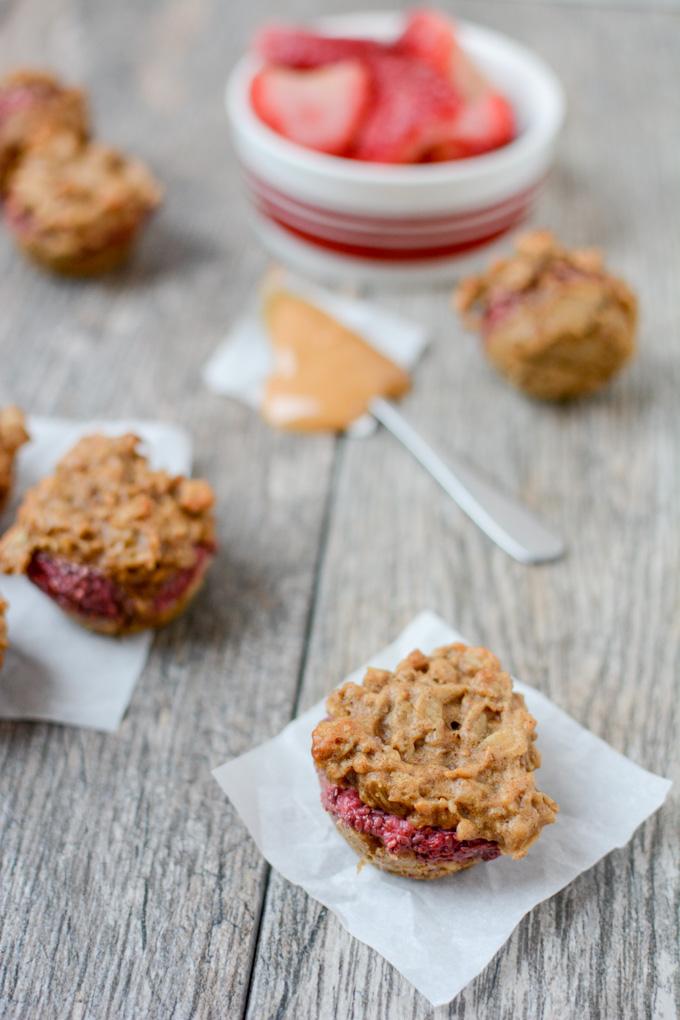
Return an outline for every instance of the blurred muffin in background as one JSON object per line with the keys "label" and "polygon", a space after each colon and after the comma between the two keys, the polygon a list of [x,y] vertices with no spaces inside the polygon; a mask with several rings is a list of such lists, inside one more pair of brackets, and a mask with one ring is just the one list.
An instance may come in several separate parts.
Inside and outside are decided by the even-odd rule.
{"label": "blurred muffin in background", "polygon": [[71,134],[61,134],[28,153],[12,174],[5,206],[5,222],[21,249],[29,258],[55,272],[78,276],[94,275],[114,269],[126,259],[144,223],[161,201],[162,188],[144,164],[108,146],[95,142],[83,144]]}
{"label": "blurred muffin in background", "polygon": [[54,134],[67,133],[82,142],[88,139],[90,132],[90,120],[87,100],[82,90],[65,87],[55,76],[41,71],[29,70],[18,70],[0,80],[0,194],[6,190],[13,170],[24,155],[35,143],[39,144]]}
{"label": "blurred muffin in background", "polygon": [[606,271],[601,252],[594,249],[567,249],[548,231],[534,231],[517,239],[515,255],[493,262],[484,273],[463,280],[455,293],[455,304],[466,326],[482,335],[486,355],[499,372],[520,389],[534,397],[550,400],[565,400],[592,393],[604,386],[634,354],[637,322],[637,298],[625,282]]}
{"label": "blurred muffin in background", "polygon": [[18,449],[30,439],[26,430],[24,416],[21,410],[15,406],[9,406],[0,410],[0,512],[4,507],[10,494],[14,475],[14,466]]}

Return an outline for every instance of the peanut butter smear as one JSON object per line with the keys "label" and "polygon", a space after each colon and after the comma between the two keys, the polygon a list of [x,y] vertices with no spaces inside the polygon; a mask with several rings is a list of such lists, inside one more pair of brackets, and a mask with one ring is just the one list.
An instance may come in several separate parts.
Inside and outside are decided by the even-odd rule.
{"label": "peanut butter smear", "polygon": [[264,314],[275,359],[274,369],[266,382],[262,408],[263,417],[271,424],[280,428],[301,431],[339,431],[345,429],[365,412],[374,396],[399,397],[410,389],[410,378],[406,372],[328,314],[294,294],[283,290],[274,290],[265,298]]}

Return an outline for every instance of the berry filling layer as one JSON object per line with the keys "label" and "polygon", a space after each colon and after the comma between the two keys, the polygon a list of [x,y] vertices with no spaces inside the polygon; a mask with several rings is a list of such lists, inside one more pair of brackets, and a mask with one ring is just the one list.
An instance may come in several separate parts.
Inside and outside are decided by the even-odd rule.
{"label": "berry filling layer", "polygon": [[428,826],[418,829],[405,819],[364,804],[354,788],[329,785],[322,777],[322,805],[334,818],[358,832],[373,837],[388,851],[395,854],[412,853],[424,861],[448,861],[462,863],[478,860],[488,861],[493,860],[501,854],[497,843],[481,839],[459,841],[452,831]]}
{"label": "berry filling layer", "polygon": [[199,546],[196,550],[197,559],[193,566],[180,571],[168,579],[156,594],[153,604],[153,609],[155,613],[161,614],[165,613],[181,600],[192,586],[203,574],[207,568],[214,551],[204,546]]}
{"label": "berry filling layer", "polygon": [[[97,618],[120,623],[134,617],[131,599],[126,594],[123,588],[94,568],[70,562],[62,558],[54,557],[44,552],[35,552],[27,570],[27,577],[65,611],[89,618]],[[196,548],[196,562],[192,567],[179,571],[170,577],[152,596],[151,613],[160,615],[165,614],[185,596],[187,592],[206,570],[213,551],[204,545]]]}

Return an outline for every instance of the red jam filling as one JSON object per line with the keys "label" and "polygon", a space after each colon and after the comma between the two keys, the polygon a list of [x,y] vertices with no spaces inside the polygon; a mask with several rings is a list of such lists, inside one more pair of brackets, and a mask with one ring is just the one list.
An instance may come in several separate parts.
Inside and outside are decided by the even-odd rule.
{"label": "red jam filling", "polygon": [[[121,621],[131,616],[131,608],[123,588],[94,568],[73,563],[65,559],[51,556],[44,552],[35,552],[27,569],[27,577],[65,611],[86,617],[99,618],[114,621]],[[184,596],[190,587],[206,568],[213,550],[205,546],[198,546],[196,562],[192,567],[179,571],[168,579],[155,595],[152,612],[160,614],[167,611]]]}
{"label": "red jam filling", "polygon": [[459,841],[452,831],[430,826],[417,828],[405,819],[364,804],[354,788],[329,785],[322,780],[321,802],[324,808],[339,821],[359,832],[377,839],[388,852],[398,854],[408,852],[415,854],[419,859],[430,861],[451,861],[462,863],[474,860],[491,861],[501,854],[497,843],[481,839]]}
{"label": "red jam filling", "polygon": [[162,613],[169,609],[182,598],[193,583],[206,569],[213,551],[205,546],[197,546],[196,551],[196,561],[193,566],[177,572],[165,582],[156,595],[153,606],[155,613]]}
{"label": "red jam filling", "polygon": [[27,569],[27,577],[46,594],[59,604],[62,609],[84,616],[105,618],[111,620],[122,619],[125,615],[125,600],[122,590],[112,581],[90,567],[73,563],[61,558],[55,558],[44,552],[35,552]]}

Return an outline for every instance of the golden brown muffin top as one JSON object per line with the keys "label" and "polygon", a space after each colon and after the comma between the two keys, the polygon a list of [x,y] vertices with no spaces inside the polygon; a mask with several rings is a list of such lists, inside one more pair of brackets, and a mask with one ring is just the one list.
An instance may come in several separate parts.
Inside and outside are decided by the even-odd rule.
{"label": "golden brown muffin top", "polygon": [[362,684],[347,683],[329,696],[327,703],[328,717],[315,728],[311,748],[316,763],[331,784],[354,786],[365,804],[408,819],[416,827],[433,826],[454,830],[459,841],[481,838],[497,842],[502,852],[521,858],[546,824],[555,821],[556,802],[536,789],[533,773],[541,761],[534,744],[536,723],[495,656],[488,650],[455,643],[436,650],[429,657],[415,650],[392,671],[368,668]]}
{"label": "golden brown muffin top", "polygon": [[34,553],[40,551],[91,567],[122,584],[151,580],[160,582],[176,571],[194,566],[197,546],[214,547],[213,491],[206,481],[173,476],[150,468],[147,459],[138,452],[139,438],[131,433],[113,438],[97,434],[81,439],[58,464],[54,474],[43,479],[28,492],[18,512],[17,520],[0,541],[0,569],[7,573],[24,573]]}
{"label": "golden brown muffin top", "polygon": [[162,188],[143,163],[101,143],[82,144],[70,134],[55,135],[47,144],[35,148],[24,158],[11,178],[7,206],[9,219],[30,233],[39,236],[51,245],[54,256],[67,255],[87,249],[98,250],[102,245],[124,240],[136,230],[142,220],[161,202]]}
{"label": "golden brown muffin top", "polygon": [[597,281],[623,303],[634,318],[636,310],[635,296],[623,281],[607,273],[601,251],[593,248],[569,249],[563,246],[550,231],[540,230],[521,235],[515,242],[515,254],[492,262],[484,273],[466,278],[459,284],[454,296],[455,305],[468,327],[475,330],[479,328],[486,312],[496,301],[515,295],[544,292],[546,297],[572,283],[586,280]]}
{"label": "golden brown muffin top", "polygon": [[19,448],[29,440],[29,436],[26,430],[24,416],[21,410],[15,406],[9,406],[0,410],[0,507],[11,487],[15,457]]}

